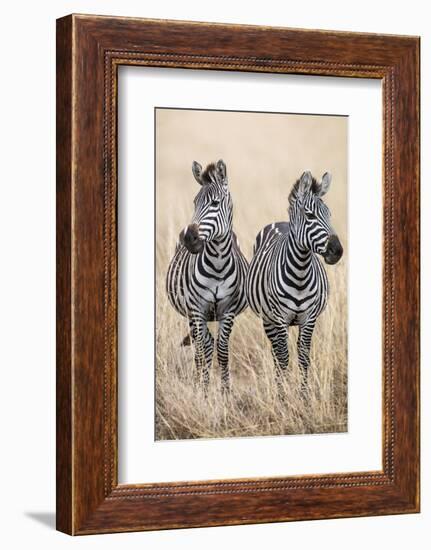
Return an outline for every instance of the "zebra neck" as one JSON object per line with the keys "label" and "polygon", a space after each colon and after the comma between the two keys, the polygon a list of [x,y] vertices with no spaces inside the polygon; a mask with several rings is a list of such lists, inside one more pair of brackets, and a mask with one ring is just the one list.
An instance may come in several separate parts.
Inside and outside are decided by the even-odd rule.
{"label": "zebra neck", "polygon": [[205,244],[204,253],[209,256],[213,258],[219,259],[223,259],[231,255],[232,249],[232,232],[228,232],[223,238],[217,241],[210,241]]}
{"label": "zebra neck", "polygon": [[295,275],[297,279],[306,278],[313,263],[313,253],[311,250],[302,248],[298,245],[296,237],[293,233],[290,233],[284,242],[284,253],[283,255],[285,259],[284,265],[289,272]]}

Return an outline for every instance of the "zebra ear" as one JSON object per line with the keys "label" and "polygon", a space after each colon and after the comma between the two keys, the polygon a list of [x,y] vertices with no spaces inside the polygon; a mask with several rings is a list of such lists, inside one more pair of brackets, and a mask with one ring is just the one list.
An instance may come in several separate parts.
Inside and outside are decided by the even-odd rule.
{"label": "zebra ear", "polygon": [[223,180],[221,181],[225,181],[227,176],[227,170],[226,165],[223,160],[220,159],[217,163],[216,168],[217,168],[217,172],[220,177]]}
{"label": "zebra ear", "polygon": [[192,166],[192,172],[197,182],[201,185],[202,185],[201,174],[202,176],[202,167],[197,161],[193,161]]}
{"label": "zebra ear", "polygon": [[332,180],[332,175],[328,172],[324,172],[326,173],[322,176],[322,179],[321,183],[317,185],[316,190],[316,194],[320,197],[324,196],[328,191]]}
{"label": "zebra ear", "polygon": [[311,188],[312,184],[312,176],[310,171],[305,171],[302,175],[300,179],[298,190],[299,197],[300,196],[302,196],[308,192]]}

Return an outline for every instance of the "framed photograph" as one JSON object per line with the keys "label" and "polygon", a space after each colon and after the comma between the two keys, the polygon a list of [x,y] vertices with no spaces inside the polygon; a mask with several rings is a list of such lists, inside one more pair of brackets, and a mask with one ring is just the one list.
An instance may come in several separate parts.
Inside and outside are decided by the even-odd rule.
{"label": "framed photograph", "polygon": [[72,15],[57,20],[57,528],[68,535],[419,512],[419,38],[415,37],[124,18]]}

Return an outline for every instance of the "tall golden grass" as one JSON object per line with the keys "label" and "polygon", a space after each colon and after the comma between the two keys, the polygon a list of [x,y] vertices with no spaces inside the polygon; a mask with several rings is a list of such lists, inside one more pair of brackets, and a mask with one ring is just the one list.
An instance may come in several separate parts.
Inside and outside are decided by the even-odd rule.
{"label": "tall golden grass", "polygon": [[[347,125],[340,117],[303,117],[161,110],[156,117],[157,172],[156,187],[156,439],[217,438],[312,433],[344,432],[347,428],[347,305],[346,140]],[[303,169],[310,168],[317,178],[327,169],[333,173],[333,182],[325,201],[330,205],[334,225],[345,250],[345,255],[338,264],[326,267],[330,285],[330,294],[327,308],[318,320],[312,342],[309,378],[309,397],[306,402],[299,393],[300,382],[296,346],[297,330],[294,326],[289,332],[290,365],[285,382],[285,399],[281,402],[275,383],[274,368],[269,341],[264,333],[261,320],[249,309],[236,318],[230,342],[230,367],[232,386],[229,396],[222,395],[219,370],[215,356],[211,371],[208,397],[195,385],[194,347],[181,347],[181,341],[188,331],[188,322],[171,307],[165,291],[165,276],[180,230],[190,221],[193,210],[193,199],[199,188],[191,173],[191,162],[195,159],[204,164],[222,157],[226,161],[234,208],[234,226],[244,253],[250,261],[255,236],[263,226],[274,221],[287,220],[287,197],[292,185]],[[297,154],[285,159],[284,151],[293,151]],[[209,327],[214,335],[217,327],[213,322]],[[212,130],[202,134],[202,128]]]}
{"label": "tall golden grass", "polygon": [[[274,368],[269,341],[264,333],[261,322],[250,309],[236,318],[230,342],[230,367],[232,386],[231,393],[225,397],[221,390],[220,373],[215,356],[211,372],[208,397],[196,383],[194,377],[195,368],[193,347],[182,347],[181,342],[188,330],[187,321],[172,308],[166,297],[163,272],[157,277],[156,382],[156,439],[222,438],[227,437],[314,433],[343,432],[347,430],[347,316],[345,294],[345,262],[327,269],[332,292],[326,309],[318,320],[312,343],[308,401],[302,398],[299,391],[300,381],[296,347],[297,327],[291,327],[289,331],[290,365],[285,382],[285,400],[280,400],[274,377]],[[210,329],[214,335],[218,324],[210,323]]]}

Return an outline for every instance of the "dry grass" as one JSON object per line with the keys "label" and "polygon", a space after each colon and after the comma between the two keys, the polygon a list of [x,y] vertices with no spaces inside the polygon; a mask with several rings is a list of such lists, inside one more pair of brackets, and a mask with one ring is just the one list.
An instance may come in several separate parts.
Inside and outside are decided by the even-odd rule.
{"label": "dry grass", "polygon": [[[237,113],[208,113],[163,110],[157,114],[156,259],[156,439],[216,438],[308,433],[342,432],[347,430],[347,283],[346,158],[346,123],[340,117],[295,117],[261,116]],[[222,397],[218,365],[215,359],[212,367],[208,399],[204,397],[202,390],[194,384],[194,348],[179,345],[188,331],[187,322],[169,304],[165,291],[165,276],[179,232],[191,219],[194,197],[199,189],[191,174],[191,163],[194,158],[203,164],[222,158],[227,162],[229,185],[234,200],[234,225],[243,251],[250,260],[253,241],[258,231],[268,223],[287,219],[287,197],[292,184],[306,166],[317,176],[330,169],[334,177],[331,189],[324,201],[330,206],[335,227],[346,252],[339,264],[327,268],[331,291],[327,308],[318,320],[312,343],[309,379],[310,397],[307,404],[300,398],[296,346],[297,328],[290,328],[290,366],[286,382],[286,398],[283,403],[279,400],[274,380],[274,368],[269,342],[264,334],[261,321],[249,309],[236,319],[230,345],[230,363],[232,390],[228,398]],[[211,132],[202,134],[202,128],[211,128]],[[209,328],[214,333],[217,327],[213,323]]]}
{"label": "dry grass", "polygon": [[[297,327],[290,328],[289,343],[291,354],[290,366],[285,385],[286,397],[284,402],[280,401],[274,379],[274,369],[269,342],[264,334],[261,322],[249,309],[237,318],[231,339],[230,356],[232,391],[227,398],[221,393],[220,372],[215,358],[211,373],[209,394],[206,399],[201,388],[194,383],[193,347],[181,347],[181,339],[187,332],[187,321],[173,310],[166,298],[163,281],[160,276],[157,291],[156,377],[156,439],[214,438],[289,434],[342,432],[347,430],[347,322],[345,294],[345,271],[341,263],[328,271],[332,291],[327,309],[318,320],[312,344],[309,380],[310,398],[306,403],[299,394],[299,370],[297,363],[296,343]],[[214,334],[217,324],[211,323],[210,328]]]}

